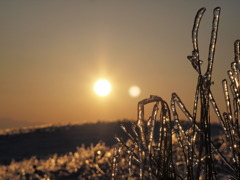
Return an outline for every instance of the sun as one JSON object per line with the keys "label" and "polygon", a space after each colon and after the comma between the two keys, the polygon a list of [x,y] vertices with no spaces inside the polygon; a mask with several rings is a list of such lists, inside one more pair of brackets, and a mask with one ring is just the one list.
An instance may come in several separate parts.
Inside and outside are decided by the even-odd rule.
{"label": "sun", "polygon": [[97,95],[100,96],[106,96],[110,94],[111,90],[112,89],[111,84],[108,80],[104,79],[102,79],[98,80],[97,82],[95,82],[94,86],[94,90]]}

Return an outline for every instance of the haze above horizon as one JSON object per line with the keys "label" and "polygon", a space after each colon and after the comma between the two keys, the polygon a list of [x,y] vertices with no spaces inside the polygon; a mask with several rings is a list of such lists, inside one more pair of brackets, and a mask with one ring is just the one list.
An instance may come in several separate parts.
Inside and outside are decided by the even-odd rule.
{"label": "haze above horizon", "polygon": [[[11,119],[15,122],[29,122],[33,124],[45,123],[92,122],[100,120],[109,121],[124,119],[137,119],[137,102],[152,95],[157,95],[170,102],[171,93],[176,91],[191,113],[196,85],[197,75],[186,56],[191,55],[192,47],[191,33],[195,14],[202,6],[207,8],[200,26],[199,40],[200,56],[204,63],[202,67],[206,67],[210,38],[213,9],[218,6],[222,8],[221,12],[218,37],[213,72],[213,80],[212,91],[222,111],[225,107],[221,84],[222,79],[227,78],[227,72],[230,68],[230,64],[233,60],[233,44],[235,40],[240,38],[239,8],[240,2],[219,0],[193,2],[181,0],[166,1],[120,0],[115,1],[107,0],[63,1],[0,1],[0,20],[1,24],[0,43],[0,120]],[[111,84],[111,92],[105,96],[97,96],[93,89],[94,83],[100,79],[107,79]],[[133,96],[128,94],[131,87],[137,87],[139,95]],[[0,125],[5,126],[3,120]]]}

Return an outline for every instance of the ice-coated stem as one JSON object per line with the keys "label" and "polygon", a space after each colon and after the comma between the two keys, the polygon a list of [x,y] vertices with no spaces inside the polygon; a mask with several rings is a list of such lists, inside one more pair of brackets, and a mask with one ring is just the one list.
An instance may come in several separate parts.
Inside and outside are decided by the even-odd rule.
{"label": "ice-coated stem", "polygon": [[[210,43],[209,48],[208,61],[208,65],[206,73],[206,75],[210,74],[211,76],[212,71],[214,59],[215,52],[217,39],[218,32],[219,20],[221,8],[219,7],[218,7],[214,9],[213,13],[214,17],[212,25],[212,30]],[[210,75],[210,79],[211,77]]]}
{"label": "ice-coated stem", "polygon": [[191,61],[192,65],[196,71],[200,74],[201,74],[201,68],[200,66],[202,62],[199,58],[200,58],[199,54],[198,41],[198,32],[200,23],[203,15],[206,10],[206,8],[201,8],[197,13],[195,17],[194,23],[192,31],[192,41],[193,47],[192,56],[188,56],[188,59]]}
{"label": "ice-coated stem", "polygon": [[236,62],[238,66],[237,66],[240,71],[240,40],[236,40],[234,44],[234,50],[235,58],[235,62]]}

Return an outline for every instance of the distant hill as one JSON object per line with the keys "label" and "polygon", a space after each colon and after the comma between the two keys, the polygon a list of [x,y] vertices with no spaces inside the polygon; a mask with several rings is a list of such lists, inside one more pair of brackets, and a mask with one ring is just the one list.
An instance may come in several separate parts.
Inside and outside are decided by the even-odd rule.
{"label": "distant hill", "polygon": [[[9,164],[13,158],[18,161],[35,156],[38,158],[45,158],[56,153],[60,155],[69,152],[73,152],[77,149],[75,148],[83,145],[83,143],[86,148],[92,144],[94,145],[101,141],[105,142],[106,146],[112,146],[117,143],[114,138],[115,134],[119,135],[121,137],[126,141],[127,137],[120,127],[121,122],[129,128],[132,122],[128,121],[116,122],[101,122],[90,124],[75,124],[61,125],[41,126],[33,128],[24,128],[4,130],[0,131],[0,164]],[[214,125],[213,131],[214,129],[213,135],[219,132],[219,125]],[[156,124],[156,128],[158,128],[160,124]]]}
{"label": "distant hill", "polygon": [[9,118],[0,118],[0,129],[18,128],[21,128],[31,126],[35,126],[40,124],[40,123],[25,121],[19,121]]}

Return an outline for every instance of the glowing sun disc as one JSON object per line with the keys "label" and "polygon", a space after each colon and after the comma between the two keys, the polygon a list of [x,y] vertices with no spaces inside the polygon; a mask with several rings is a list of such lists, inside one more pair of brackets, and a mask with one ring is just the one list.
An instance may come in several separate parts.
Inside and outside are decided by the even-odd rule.
{"label": "glowing sun disc", "polygon": [[94,85],[94,90],[97,95],[102,96],[106,96],[110,93],[112,88],[110,82],[108,80],[104,79],[101,79],[97,81]]}

